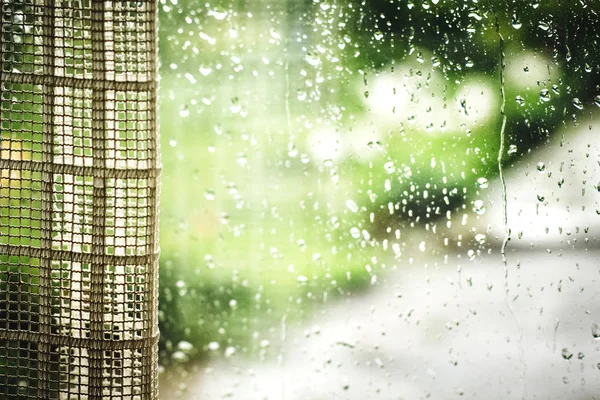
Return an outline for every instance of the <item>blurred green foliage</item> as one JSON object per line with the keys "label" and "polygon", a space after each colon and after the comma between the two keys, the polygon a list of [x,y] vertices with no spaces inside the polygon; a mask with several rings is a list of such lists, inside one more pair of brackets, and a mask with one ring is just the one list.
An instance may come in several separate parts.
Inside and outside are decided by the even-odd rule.
{"label": "blurred green foliage", "polygon": [[[505,96],[506,126],[503,159],[504,168],[542,143],[560,126],[576,123],[600,91],[598,39],[598,4],[590,1],[564,2],[488,1],[278,1],[234,2],[225,1],[162,3],[161,22],[162,93],[161,112],[164,161],[161,284],[161,349],[165,362],[181,340],[193,344],[197,354],[207,354],[210,341],[252,352],[260,344],[255,334],[284,316],[300,316],[322,302],[324,293],[340,294],[373,283],[395,240],[397,254],[411,250],[403,238],[414,227],[440,227],[460,213],[471,213],[482,184],[498,175],[502,90]],[[311,134],[326,136],[330,130],[335,146],[359,139],[360,151],[341,150],[330,160],[319,160]],[[357,212],[349,212],[340,196],[354,200]],[[488,118],[476,111],[488,102]],[[398,100],[402,91],[411,91],[408,100]],[[426,106],[433,98],[440,109]]]}

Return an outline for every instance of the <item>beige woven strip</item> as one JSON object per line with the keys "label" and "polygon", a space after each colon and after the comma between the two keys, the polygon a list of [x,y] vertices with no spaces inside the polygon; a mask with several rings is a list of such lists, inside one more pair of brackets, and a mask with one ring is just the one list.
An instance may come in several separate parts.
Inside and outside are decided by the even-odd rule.
{"label": "beige woven strip", "polygon": [[158,204],[160,164],[156,105],[157,97],[157,48],[156,29],[157,5],[156,1],[34,0],[0,1],[0,284],[0,399],[158,399],[158,337],[157,292],[158,264]]}

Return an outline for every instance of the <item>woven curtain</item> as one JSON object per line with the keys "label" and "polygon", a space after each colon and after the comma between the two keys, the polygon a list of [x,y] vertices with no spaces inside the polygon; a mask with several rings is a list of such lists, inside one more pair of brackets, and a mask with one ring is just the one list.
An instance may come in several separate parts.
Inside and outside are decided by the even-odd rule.
{"label": "woven curtain", "polygon": [[157,253],[158,138],[156,119],[156,5],[155,1],[45,0],[0,0],[1,39],[0,256],[0,399],[157,399]]}

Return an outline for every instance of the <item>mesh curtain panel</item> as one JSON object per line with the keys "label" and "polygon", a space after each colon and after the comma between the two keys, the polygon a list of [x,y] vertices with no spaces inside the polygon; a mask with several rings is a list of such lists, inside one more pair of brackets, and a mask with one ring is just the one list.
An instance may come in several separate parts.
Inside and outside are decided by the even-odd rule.
{"label": "mesh curtain panel", "polygon": [[157,399],[157,258],[158,142],[156,120],[156,7],[155,1],[118,1],[0,0],[1,35],[0,240],[0,399]]}

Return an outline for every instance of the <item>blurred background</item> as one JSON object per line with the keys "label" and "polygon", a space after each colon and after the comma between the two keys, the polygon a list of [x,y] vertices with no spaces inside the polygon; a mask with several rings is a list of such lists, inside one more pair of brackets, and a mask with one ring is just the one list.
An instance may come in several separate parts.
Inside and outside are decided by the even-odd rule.
{"label": "blurred background", "polygon": [[[161,389],[163,398],[317,399],[384,398],[597,398],[600,381],[598,294],[599,161],[597,109],[600,104],[598,2],[591,1],[361,0],[271,0],[231,1],[160,0],[160,115],[163,171],[161,219],[160,324]],[[502,242],[508,243],[503,264]]]}

